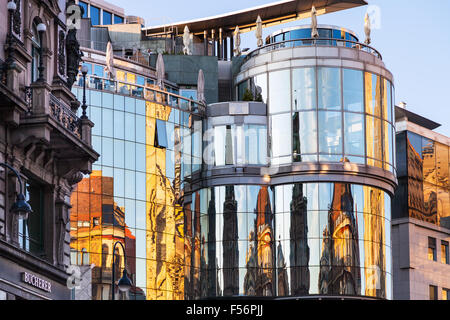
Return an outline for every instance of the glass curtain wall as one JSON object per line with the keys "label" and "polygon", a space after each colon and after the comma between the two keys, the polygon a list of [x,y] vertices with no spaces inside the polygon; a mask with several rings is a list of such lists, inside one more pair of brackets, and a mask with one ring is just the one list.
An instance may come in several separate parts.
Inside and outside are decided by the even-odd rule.
{"label": "glass curtain wall", "polygon": [[270,160],[272,165],[287,164],[294,162],[335,162],[346,161],[373,166],[395,173],[394,143],[395,131],[393,115],[393,86],[388,80],[378,75],[354,69],[326,67],[305,67],[280,70],[258,75],[239,84],[239,93],[245,88],[254,89],[257,82],[260,91],[268,94],[263,96],[268,102],[271,138]]}
{"label": "glass curtain wall", "polygon": [[390,224],[391,216],[389,195],[383,191],[373,187],[343,183],[298,183],[272,187],[252,185],[221,186],[201,190],[193,194],[191,203],[187,206],[185,218],[186,230],[186,257],[191,257],[190,264],[186,271],[186,298],[227,297],[238,295],[260,297],[274,297],[310,295],[338,295],[363,296],[392,299],[391,247]]}
{"label": "glass curtain wall", "polygon": [[[111,277],[113,254],[116,254],[116,281],[120,278],[122,270],[125,266],[134,284],[127,297],[117,294],[120,299],[174,300],[184,298],[184,215],[181,203],[184,176],[196,170],[201,154],[196,142],[191,142],[191,137],[197,137],[194,133],[202,130],[201,120],[190,114],[163,104],[107,92],[87,89],[88,118],[94,122],[92,145],[101,155],[93,167],[93,173],[78,184],[71,199],[71,231],[72,265],[94,265],[92,273],[92,299],[111,299]],[[113,253],[113,245],[119,241],[125,246],[126,262],[121,247],[116,245],[117,251]],[[82,100],[82,88],[75,87],[72,91]]]}

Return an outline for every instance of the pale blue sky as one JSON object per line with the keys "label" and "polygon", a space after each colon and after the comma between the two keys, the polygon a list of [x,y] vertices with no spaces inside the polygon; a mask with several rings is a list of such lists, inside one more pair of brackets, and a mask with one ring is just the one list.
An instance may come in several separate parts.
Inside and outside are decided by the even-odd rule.
{"label": "pale blue sky", "polygon": [[[396,103],[405,101],[409,110],[443,125],[435,131],[450,136],[450,101],[447,96],[450,92],[450,0],[368,0],[369,4],[378,6],[381,16],[379,29],[373,30],[372,35],[372,46],[381,52],[386,66],[394,75],[396,91]],[[127,15],[136,15],[144,18],[147,26],[156,25],[205,17],[243,9],[273,2],[275,0],[229,0],[223,1],[211,0],[174,0],[154,1],[132,0],[106,0],[109,2],[124,8]],[[364,38],[363,21],[367,6],[317,17],[319,24],[329,24],[341,26],[356,32],[362,42]],[[310,23],[308,19],[265,29],[263,33],[263,37],[283,27]],[[253,33],[249,33],[243,36],[242,47],[255,48],[256,44]]]}

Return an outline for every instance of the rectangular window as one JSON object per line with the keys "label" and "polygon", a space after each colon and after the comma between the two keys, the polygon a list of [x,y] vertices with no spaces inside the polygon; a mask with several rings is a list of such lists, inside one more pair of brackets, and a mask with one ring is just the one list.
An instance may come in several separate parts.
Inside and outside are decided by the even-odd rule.
{"label": "rectangular window", "polygon": [[450,264],[449,261],[449,243],[446,241],[442,241],[441,244],[441,262],[445,264]]}
{"label": "rectangular window", "polygon": [[292,93],[294,101],[294,110],[307,110],[316,109],[316,93],[315,68],[302,68],[300,69],[294,69],[292,72]]}
{"label": "rectangular window", "polygon": [[112,23],[112,15],[111,13],[107,11],[103,11],[103,25],[111,25]]}
{"label": "rectangular window", "polygon": [[436,246],[436,239],[434,238],[429,237],[428,240],[428,260],[435,261],[437,261]]}
{"label": "rectangular window", "polygon": [[343,69],[343,87],[344,109],[345,111],[364,112],[364,96],[363,79],[363,75],[362,71],[349,69]]}
{"label": "rectangular window", "polygon": [[100,9],[96,7],[91,5],[90,8],[90,13],[91,23],[93,26],[100,25]]}
{"label": "rectangular window", "polygon": [[267,131],[266,126],[258,125],[245,125],[246,151],[246,162],[249,164],[267,164]]}
{"label": "rectangular window", "polygon": [[166,122],[158,119],[156,119],[156,123],[155,138],[154,146],[158,148],[164,148],[164,149],[168,147],[168,143],[166,129]]}
{"label": "rectangular window", "polygon": [[341,72],[339,68],[318,68],[317,72],[318,72],[317,78],[318,86],[318,109],[341,110]]}
{"label": "rectangular window", "polygon": [[365,82],[366,104],[366,113],[379,117],[381,117],[381,103],[382,99],[381,94],[381,89],[382,85],[381,81],[381,77],[370,73],[365,73]]}
{"label": "rectangular window", "polygon": [[437,286],[430,285],[429,288],[429,296],[430,300],[438,300],[438,297]]}
{"label": "rectangular window", "polygon": [[119,16],[116,16],[115,14],[114,19],[114,24],[123,24],[124,22],[124,18]]}
{"label": "rectangular window", "polygon": [[84,11],[82,17],[83,18],[87,18],[88,16],[88,4],[86,2],[80,1],[79,0],[79,5],[81,6]]}
{"label": "rectangular window", "polygon": [[26,187],[25,192],[26,200],[30,205],[32,207],[33,213],[29,215],[27,220],[19,220],[19,241],[21,248],[35,255],[43,254],[43,221],[45,204],[44,206],[44,188],[38,184],[28,181],[25,186]]}
{"label": "rectangular window", "polygon": [[319,152],[326,154],[342,154],[342,113],[329,111],[325,112],[323,111],[319,111]]}
{"label": "rectangular window", "polygon": [[442,300],[450,300],[450,289],[443,288],[442,291]]}

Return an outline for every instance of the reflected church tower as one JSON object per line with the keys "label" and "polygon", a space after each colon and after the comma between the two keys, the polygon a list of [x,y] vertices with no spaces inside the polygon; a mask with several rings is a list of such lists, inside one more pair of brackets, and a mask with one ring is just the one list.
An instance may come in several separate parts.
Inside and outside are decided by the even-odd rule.
{"label": "reflected church tower", "polygon": [[293,189],[292,200],[290,204],[291,225],[290,230],[290,257],[291,273],[292,295],[296,296],[307,295],[309,292],[310,274],[308,266],[310,253],[307,238],[308,231],[307,222],[307,198],[303,196],[303,184],[295,183]]}
{"label": "reflected church tower", "polygon": [[223,292],[223,296],[230,296],[239,294],[239,263],[238,259],[239,255],[238,247],[237,210],[237,202],[235,199],[235,195],[234,186],[225,186],[225,198],[223,212],[223,222],[224,226],[223,231],[223,281],[224,285]]}
{"label": "reflected church tower", "polygon": [[361,290],[361,282],[359,248],[357,223],[353,206],[354,203],[350,184],[342,183],[334,183],[333,198],[328,214],[328,222],[327,226],[323,231],[322,254],[320,261],[319,288],[320,294],[343,295],[359,295]]}
{"label": "reflected church tower", "polygon": [[265,186],[260,189],[257,197],[256,220],[256,241],[257,263],[257,271],[256,296],[271,296],[274,294],[273,289],[273,268],[275,267],[274,262],[273,239],[273,217],[268,189],[269,187]]}

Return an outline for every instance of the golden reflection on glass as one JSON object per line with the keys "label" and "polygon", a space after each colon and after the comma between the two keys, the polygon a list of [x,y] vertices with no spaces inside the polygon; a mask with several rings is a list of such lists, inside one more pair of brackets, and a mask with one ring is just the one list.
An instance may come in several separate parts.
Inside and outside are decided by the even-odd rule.
{"label": "golden reflection on glass", "polygon": [[365,92],[366,100],[366,113],[377,116],[377,117],[381,117],[381,77],[367,72],[365,74]]}
{"label": "golden reflection on glass", "polygon": [[357,218],[357,214],[353,207],[354,203],[350,184],[340,183],[334,183],[332,201],[328,214],[328,221],[327,225],[322,232],[323,238],[320,262],[319,285],[319,293],[333,295],[361,295],[361,282],[360,263]]}
{"label": "golden reflection on glass", "polygon": [[166,176],[166,149],[154,147],[153,141],[154,137],[154,124],[157,119],[168,121],[171,109],[154,103],[146,102],[146,114],[154,115],[156,119],[147,116],[146,135],[146,158],[155,160],[146,162],[146,185],[147,213],[146,217],[147,231],[146,235],[147,267],[147,298],[153,300],[175,300],[184,298],[184,277],[183,272],[184,258],[184,247],[180,244],[184,242],[184,234],[180,232],[180,223],[184,218],[179,206],[177,197],[180,193],[175,191],[175,185],[180,186],[179,180],[175,179],[173,184]]}
{"label": "golden reflection on glass", "polygon": [[388,81],[389,80],[383,79],[382,88],[383,86],[382,95],[382,118],[386,121],[388,121],[388,109],[390,106],[388,103],[388,90],[390,90],[390,85]]}
{"label": "golden reflection on glass", "polygon": [[436,163],[437,183],[438,185],[445,188],[449,188],[450,187],[449,182],[449,147],[445,145],[438,143],[436,143]]}
{"label": "golden reflection on glass", "polygon": [[422,148],[423,170],[423,177],[424,181],[432,184],[436,184],[436,162],[435,143],[433,140],[427,139],[422,139]]}
{"label": "golden reflection on glass", "polygon": [[384,143],[383,151],[384,169],[388,171],[390,171],[390,165],[389,167],[390,159],[390,153],[389,155],[390,149],[390,145],[393,142],[389,140],[389,134],[390,130],[389,123],[386,121],[382,121],[383,125],[383,145]]}
{"label": "golden reflection on glass", "polygon": [[437,200],[437,187],[434,185],[430,184],[426,182],[423,182],[423,192],[424,202],[423,215],[421,220],[436,224],[438,223],[437,210],[438,203]]}
{"label": "golden reflection on glass", "polygon": [[382,162],[377,160],[383,160],[382,153],[382,135],[381,120],[377,118],[370,116],[366,116],[366,135],[367,155],[368,159],[367,160],[368,165],[377,167],[382,168]]}
{"label": "golden reflection on glass", "polygon": [[[76,197],[71,197],[72,211],[77,214],[71,217],[73,229],[71,231],[71,248],[79,252],[83,252],[81,261],[76,261],[80,265],[94,264],[92,275],[92,294],[94,299],[111,299],[110,285],[112,273],[112,254],[116,255],[116,265],[115,280],[118,281],[121,275],[121,270],[126,267],[131,277],[135,276],[136,270],[133,258],[135,256],[136,238],[125,222],[125,208],[118,206],[113,197],[114,187],[114,177],[103,177],[102,171],[93,171],[89,178],[84,178],[77,186],[74,191]],[[119,241],[125,246],[128,258],[126,266],[123,251],[119,250],[112,252],[114,244]],[[120,293],[120,299],[125,299],[130,294],[144,294],[137,288],[133,288],[129,294]],[[92,194],[92,190],[102,190],[103,194]],[[85,254],[89,254],[89,259],[85,259]]]}
{"label": "golden reflection on glass", "polygon": [[450,229],[450,194],[449,189],[446,189],[438,187],[438,219],[439,219],[438,223],[439,225],[447,228]]}
{"label": "golden reflection on glass", "polygon": [[384,201],[385,193],[379,189],[367,186],[363,186],[364,194],[364,250],[365,294],[367,296],[382,298],[386,298],[386,279],[385,274],[386,268],[385,229],[385,222]]}

